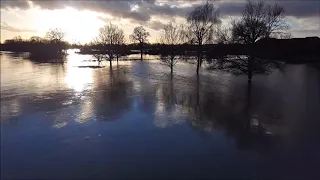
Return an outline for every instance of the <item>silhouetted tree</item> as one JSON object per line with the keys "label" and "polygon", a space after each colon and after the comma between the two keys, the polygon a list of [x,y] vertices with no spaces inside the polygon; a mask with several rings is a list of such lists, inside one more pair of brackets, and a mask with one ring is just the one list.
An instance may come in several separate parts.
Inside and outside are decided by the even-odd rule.
{"label": "silhouetted tree", "polygon": [[244,10],[240,19],[240,20],[232,22],[231,34],[233,42],[238,43],[246,44],[249,49],[248,56],[239,56],[235,58],[224,59],[218,63],[216,67],[231,72],[235,74],[246,74],[248,77],[248,81],[250,84],[253,74],[263,74],[268,73],[274,68],[281,68],[283,64],[277,61],[254,58],[254,46],[257,41],[264,38],[275,37],[286,35],[286,31],[289,27],[284,19],[284,8],[276,4],[272,6],[270,5],[266,5],[262,2],[254,3],[249,1]]}
{"label": "silhouetted tree", "polygon": [[37,36],[33,36],[30,38],[30,42],[33,43],[39,43],[43,42],[43,39],[41,37]]}
{"label": "silhouetted tree", "polygon": [[14,42],[22,42],[23,41],[21,37],[22,36],[15,36],[13,39]]}
{"label": "silhouetted tree", "polygon": [[141,26],[135,27],[133,32],[129,37],[133,42],[138,43],[139,43],[140,46],[141,60],[143,60],[143,44],[147,42],[148,35],[149,36],[150,36],[149,32],[148,32]]}
{"label": "silhouetted tree", "polygon": [[102,58],[106,58],[110,63],[110,67],[112,67],[112,61],[114,58],[116,54],[115,50],[115,45],[119,44],[122,40],[121,38],[124,37],[123,34],[123,30],[121,29],[117,26],[110,23],[111,24],[106,25],[103,27],[99,29],[99,34],[94,40],[94,42],[97,46],[99,50],[94,54],[94,58],[95,56],[98,60],[99,62],[99,65],[102,60]]}
{"label": "silhouetted tree", "polygon": [[98,62],[98,66],[100,66],[102,61],[105,59],[105,55],[102,51],[101,53],[101,50],[98,48],[103,46],[102,45],[101,43],[102,43],[99,38],[96,37],[96,39],[95,37],[91,43],[91,46],[93,46],[97,47],[97,49],[93,49],[92,52],[93,52],[92,55]]}
{"label": "silhouetted tree", "polygon": [[52,46],[52,49],[57,52],[60,53],[62,53],[62,50],[65,48],[66,44],[64,41],[65,35],[67,34],[60,29],[56,28],[54,29],[50,29],[48,30],[50,31],[46,32],[45,39],[47,39]]}
{"label": "silhouetted tree", "polygon": [[224,26],[218,26],[215,31],[215,43],[220,44],[228,44],[232,42],[230,33],[230,29]]}
{"label": "silhouetted tree", "polygon": [[61,29],[55,28],[56,29],[51,29],[47,32],[46,33],[45,38],[49,40],[49,41],[62,42],[64,39],[66,34]]}
{"label": "silhouetted tree", "polygon": [[117,31],[115,39],[116,41],[115,40],[115,45],[116,59],[118,63],[118,59],[121,55],[123,51],[122,46],[124,45],[125,39],[124,31],[122,29],[118,29],[118,33]]}
{"label": "silhouetted tree", "polygon": [[184,29],[184,34],[187,39],[189,39],[189,42],[197,45],[197,73],[199,73],[199,69],[202,63],[202,57],[203,45],[208,43],[213,40],[214,29],[215,25],[220,24],[219,14],[217,10],[211,1],[207,1],[206,4],[197,7],[192,11],[188,14],[187,20],[188,24]]}
{"label": "silhouetted tree", "polygon": [[257,3],[253,3],[252,1],[249,1],[245,8],[239,21],[232,21],[232,35],[233,41],[246,44],[253,44],[259,40],[263,38],[276,37],[287,34],[286,29],[287,31],[289,27],[284,18],[285,18],[284,14],[285,12],[283,7],[277,4],[273,5],[273,6],[265,4],[261,1]]}
{"label": "silhouetted tree", "polygon": [[180,28],[179,30],[178,26],[175,26],[170,22],[171,23],[167,24],[161,32],[160,39],[160,43],[164,45],[160,50],[160,59],[165,65],[169,66],[171,70],[171,75],[173,72],[173,66],[177,63],[177,59],[179,54],[178,50],[178,46],[180,45],[182,41],[180,37]]}

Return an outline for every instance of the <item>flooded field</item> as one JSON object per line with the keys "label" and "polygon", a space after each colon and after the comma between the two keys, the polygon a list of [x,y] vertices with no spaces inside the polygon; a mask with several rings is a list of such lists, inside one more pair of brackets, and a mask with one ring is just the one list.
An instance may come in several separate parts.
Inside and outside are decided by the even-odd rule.
{"label": "flooded field", "polygon": [[[252,86],[248,87],[247,78],[216,71],[209,71],[203,68],[200,75],[196,76],[196,66],[188,63],[177,63],[172,76],[169,68],[163,65],[157,60],[113,62],[112,69],[106,61],[103,68],[79,68],[79,66],[91,65],[96,62],[81,61],[91,59],[90,55],[79,55],[70,51],[65,64],[36,63],[7,52],[1,52],[1,177],[6,178],[123,178],[167,178],[171,177],[188,178],[232,178],[273,179],[278,178],[301,179],[320,178],[320,130],[320,70],[308,65],[286,65],[283,73],[277,71],[267,76],[254,76]],[[145,59],[154,59],[151,56]]]}

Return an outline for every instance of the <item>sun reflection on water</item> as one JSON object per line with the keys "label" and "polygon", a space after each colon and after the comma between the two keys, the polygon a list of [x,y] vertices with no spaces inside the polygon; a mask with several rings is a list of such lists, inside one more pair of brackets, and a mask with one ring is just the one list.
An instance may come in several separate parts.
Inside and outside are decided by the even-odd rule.
{"label": "sun reflection on water", "polygon": [[92,74],[92,69],[86,68],[81,69],[79,68],[73,67],[69,67],[65,79],[66,84],[67,82],[68,87],[73,89],[77,92],[81,92],[88,89],[91,89],[93,81]]}
{"label": "sun reflection on water", "polygon": [[93,69],[89,68],[78,68],[79,64],[81,64],[84,59],[81,59],[79,55],[73,52],[72,51],[69,55],[67,66],[67,72],[65,77],[65,81],[68,87],[73,89],[77,92],[81,92],[85,90],[91,89],[93,81]]}

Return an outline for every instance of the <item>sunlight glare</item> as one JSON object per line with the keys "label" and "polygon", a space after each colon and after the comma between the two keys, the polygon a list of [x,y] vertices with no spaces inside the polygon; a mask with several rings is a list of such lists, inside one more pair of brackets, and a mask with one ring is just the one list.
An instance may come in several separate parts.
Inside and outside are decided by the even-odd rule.
{"label": "sunlight glare", "polygon": [[79,55],[70,53],[69,56],[69,60],[67,64],[67,71],[65,79],[66,84],[67,82],[68,87],[73,89],[77,92],[81,92],[85,90],[90,89],[92,88],[93,78],[93,73],[91,68],[81,68],[77,67],[77,65],[81,59],[79,59]]}
{"label": "sunlight glare", "polygon": [[66,40],[70,42],[74,42],[87,43],[91,41],[93,34],[97,34],[98,30],[103,24],[103,22],[97,18],[100,14],[87,10],[81,11],[68,7],[64,9],[54,10],[40,10],[38,9],[36,17],[32,27],[40,31],[45,35],[46,31],[52,28],[59,28],[66,32]]}

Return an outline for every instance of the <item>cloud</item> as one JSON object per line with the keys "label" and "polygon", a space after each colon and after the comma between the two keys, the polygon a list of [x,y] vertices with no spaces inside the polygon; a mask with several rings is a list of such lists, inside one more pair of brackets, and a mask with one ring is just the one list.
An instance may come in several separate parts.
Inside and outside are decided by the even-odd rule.
{"label": "cloud", "polygon": [[283,1],[279,2],[279,5],[282,5],[285,9],[286,15],[291,16],[298,17],[296,18],[307,17],[320,17],[320,1],[313,1],[307,0],[305,1],[299,0],[295,1]]}
{"label": "cloud", "polygon": [[185,17],[194,7],[195,6],[177,6],[180,4],[174,5],[169,3],[164,3],[159,4],[155,2],[153,3],[143,3],[140,5],[143,12],[152,15],[177,16]]}
{"label": "cloud", "polygon": [[[184,1],[162,0],[158,1],[154,0],[86,0],[12,0],[1,0],[1,8],[15,8],[26,9],[30,7],[29,2],[34,6],[37,6],[43,9],[47,9],[51,10],[56,9],[62,9],[68,6],[81,10],[88,10],[105,13],[118,17],[142,21],[146,21],[150,20],[150,17],[154,15],[167,16],[177,16],[184,17],[196,6],[205,2],[200,0],[194,1]],[[297,17],[310,17],[319,16],[320,12],[320,1],[312,0],[308,1],[304,0],[295,0],[289,1],[265,1],[270,4],[277,2],[285,8],[287,15]],[[234,1],[220,0],[222,1],[213,2],[219,7],[221,16],[237,16],[241,14],[247,1]],[[133,5],[138,5],[138,11],[132,11]]]}
{"label": "cloud", "polygon": [[30,6],[27,0],[1,0],[0,2],[1,6],[1,10],[2,8],[9,9],[11,8],[16,9],[14,8],[22,9],[26,9],[30,8]]}
{"label": "cloud", "polygon": [[152,29],[157,30],[164,29],[162,28],[166,25],[165,24],[157,20],[158,21],[151,21],[147,24],[147,28],[148,27]]}
{"label": "cloud", "polygon": [[[285,14],[288,16],[291,16],[299,18],[306,17],[315,17],[320,16],[320,1],[296,0],[288,1],[290,0],[286,1],[266,1],[267,4],[272,4],[277,3],[281,6],[283,6],[285,10]],[[237,16],[241,15],[241,14],[244,9],[247,2],[245,1],[238,1],[234,2],[228,1],[218,1],[217,4],[220,10],[220,15],[223,16]]]}
{"label": "cloud", "polygon": [[[185,16],[192,8],[192,6],[188,7],[182,7],[170,5],[170,2],[162,3],[160,4],[153,0],[148,1],[144,0],[137,0],[131,1],[121,0],[117,1],[113,0],[94,0],[90,1],[86,0],[80,1],[82,0],[65,0],[61,1],[57,0],[58,1],[36,0],[31,0],[33,5],[45,9],[51,10],[56,9],[62,9],[68,6],[81,10],[85,10],[83,9],[109,14],[116,17],[126,18],[135,20],[140,21],[146,21],[150,20],[151,16],[154,15],[179,16]],[[134,5],[138,5],[138,10],[132,12],[132,8]]]}
{"label": "cloud", "polygon": [[[106,19],[101,18],[101,20],[108,22],[122,18],[127,19],[131,22],[149,27],[155,30],[160,30],[163,26],[163,22],[169,20],[174,20],[176,16],[184,18],[195,7],[205,2],[205,0],[184,1],[180,0],[176,1],[177,0],[1,0],[1,8],[4,9],[14,8],[27,9],[31,7],[39,7],[42,9],[52,10],[57,9],[62,9],[66,7],[72,7],[78,10],[89,10],[112,16]],[[269,4],[278,3],[284,7],[286,12],[286,15],[298,19],[313,19],[315,18],[320,19],[320,1],[312,0],[297,0],[275,1],[264,1]],[[245,7],[247,1],[242,1],[220,0],[214,2],[217,8],[219,8],[221,19],[228,19],[228,16],[240,16]],[[5,28],[15,31],[23,30],[25,29],[19,29],[6,26]],[[320,24],[320,20],[314,22],[319,25]],[[305,25],[303,29],[309,29]],[[2,23],[0,27],[4,27]],[[154,18],[158,19],[155,22]]]}
{"label": "cloud", "polygon": [[37,32],[37,31],[30,29],[23,29],[14,27],[9,25],[5,22],[1,22],[1,30],[5,30],[13,32]]}
{"label": "cloud", "polygon": [[43,9],[53,10],[54,9],[62,9],[69,6],[79,10],[89,10],[97,12],[109,14],[117,18],[125,18],[132,19],[140,21],[147,21],[151,18],[149,14],[145,14],[138,11],[132,11],[131,9],[133,5],[138,3],[138,1],[127,1],[119,0],[121,1],[101,0],[94,0],[90,1],[86,0],[78,0],[48,1],[36,0],[32,0],[32,4],[39,7]]}

